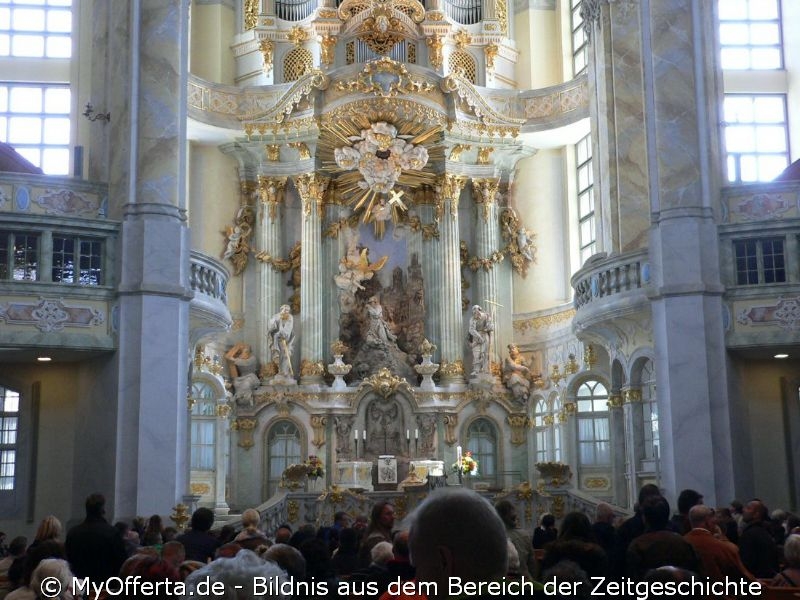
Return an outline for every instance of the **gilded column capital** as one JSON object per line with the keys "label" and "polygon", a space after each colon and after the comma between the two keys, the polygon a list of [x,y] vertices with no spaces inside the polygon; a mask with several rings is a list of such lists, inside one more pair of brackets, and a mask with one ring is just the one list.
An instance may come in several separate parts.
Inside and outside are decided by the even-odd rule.
{"label": "gilded column capital", "polygon": [[258,192],[260,200],[263,206],[268,208],[270,219],[274,221],[277,216],[277,207],[284,199],[284,195],[287,177],[272,177],[260,175],[258,178]]}
{"label": "gilded column capital", "polygon": [[607,406],[611,409],[620,408],[623,406],[623,398],[622,394],[611,394],[608,398]]}
{"label": "gilded column capital", "polygon": [[511,442],[515,445],[522,445],[525,441],[526,430],[530,428],[531,423],[530,418],[523,414],[516,414],[507,416],[507,421],[511,429]]}
{"label": "gilded column capital", "polygon": [[441,35],[434,34],[425,38],[426,44],[429,50],[429,60],[431,65],[435,70],[441,67],[443,63],[443,55],[442,50],[443,44]]}
{"label": "gilded column capital", "polygon": [[318,211],[323,210],[323,199],[328,186],[330,182],[330,178],[321,176],[316,173],[310,173],[292,177],[295,185],[301,197],[303,214],[305,218],[308,218],[314,205],[316,205]]}
{"label": "gilded column capital", "polygon": [[623,390],[622,394],[624,403],[637,403],[642,401],[642,394],[640,388],[632,388]]}
{"label": "gilded column capital", "polygon": [[484,222],[488,222],[490,212],[492,204],[495,204],[500,181],[499,178],[477,178],[472,180],[472,186],[474,194],[474,202],[483,206],[483,218]]}
{"label": "gilded column capital", "polygon": [[438,190],[441,201],[450,203],[450,211],[451,217],[455,218],[457,214],[460,195],[465,185],[467,180],[466,176],[448,173],[442,175],[439,180]]}

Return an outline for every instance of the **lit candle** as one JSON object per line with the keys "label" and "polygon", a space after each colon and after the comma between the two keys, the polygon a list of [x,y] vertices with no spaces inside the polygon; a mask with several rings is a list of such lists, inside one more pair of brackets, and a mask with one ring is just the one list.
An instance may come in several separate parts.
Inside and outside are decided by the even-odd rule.
{"label": "lit candle", "polygon": [[362,440],[366,441],[367,433],[366,435],[366,430],[363,430],[362,433]]}
{"label": "lit candle", "polygon": [[358,431],[356,428],[354,431],[354,438],[357,442],[358,438]]}
{"label": "lit candle", "polygon": [[456,463],[460,471],[462,459],[462,448],[461,446],[457,446],[456,453]]}
{"label": "lit candle", "polygon": [[415,429],[415,439],[418,439],[419,437],[419,433],[418,429]]}
{"label": "lit candle", "polygon": [[406,435],[407,440],[410,440],[410,432],[407,428]]}

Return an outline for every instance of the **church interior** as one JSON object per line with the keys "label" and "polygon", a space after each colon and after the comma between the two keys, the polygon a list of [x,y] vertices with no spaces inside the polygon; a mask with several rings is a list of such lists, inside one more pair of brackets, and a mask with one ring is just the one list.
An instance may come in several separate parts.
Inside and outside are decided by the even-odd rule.
{"label": "church interior", "polygon": [[630,512],[642,484],[656,483],[672,503],[683,488],[699,489],[711,507],[759,496],[771,507],[800,511],[800,169],[800,36],[800,4],[788,0],[0,0],[0,373],[0,529],[24,534],[50,513],[69,523],[81,518],[86,495],[102,491],[114,520],[201,506],[212,508],[222,523],[255,506],[268,522],[320,519],[324,511],[389,494],[402,510],[436,485],[466,485],[492,497],[514,497],[529,528],[543,511],[590,510],[601,501]]}

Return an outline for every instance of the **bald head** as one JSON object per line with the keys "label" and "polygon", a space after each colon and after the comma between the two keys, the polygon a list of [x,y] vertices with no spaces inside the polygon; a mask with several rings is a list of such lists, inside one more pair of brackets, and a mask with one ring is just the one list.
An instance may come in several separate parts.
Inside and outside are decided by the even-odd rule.
{"label": "bald head", "polygon": [[688,514],[689,521],[692,528],[703,528],[708,529],[711,521],[714,515],[714,510],[706,505],[695,505],[690,508]]}
{"label": "bald head", "polygon": [[465,582],[491,581],[501,578],[507,571],[507,539],[505,526],[493,506],[473,491],[462,488],[439,488],[430,494],[410,517],[409,542],[412,563],[416,568],[417,581],[436,582],[441,596],[447,595],[447,585],[449,577],[458,577]]}

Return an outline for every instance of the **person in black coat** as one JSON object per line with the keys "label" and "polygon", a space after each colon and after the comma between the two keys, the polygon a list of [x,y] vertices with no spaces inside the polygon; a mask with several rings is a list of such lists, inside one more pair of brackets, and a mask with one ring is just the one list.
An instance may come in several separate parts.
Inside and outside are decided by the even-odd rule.
{"label": "person in black coat", "polygon": [[214,521],[214,514],[209,508],[201,507],[194,511],[191,518],[190,525],[191,529],[176,538],[176,541],[180,542],[184,545],[186,558],[188,560],[195,560],[204,563],[214,559],[216,550],[221,545],[219,539],[209,533]]}
{"label": "person in black coat", "polygon": [[105,499],[102,494],[94,493],[87,497],[85,504],[86,517],[84,521],[70,529],[66,537],[65,548],[67,559],[75,576],[83,578],[88,577],[92,581],[100,582],[119,575],[120,569],[127,556],[123,540],[118,530],[105,520]]}

